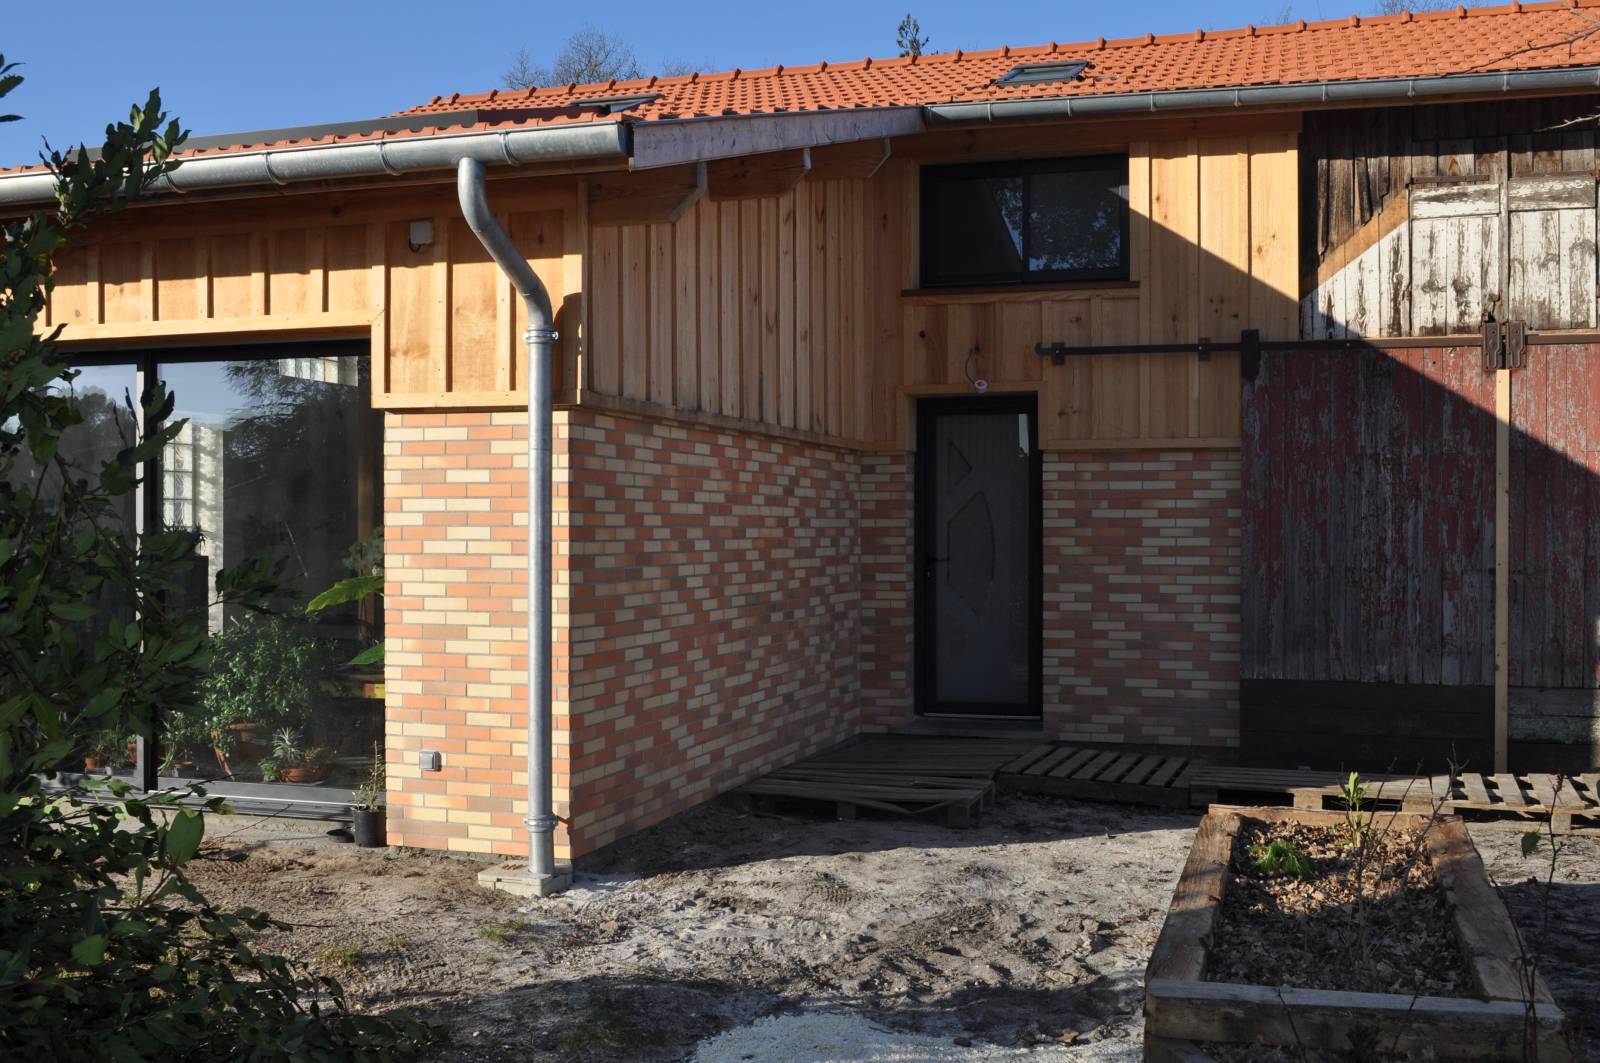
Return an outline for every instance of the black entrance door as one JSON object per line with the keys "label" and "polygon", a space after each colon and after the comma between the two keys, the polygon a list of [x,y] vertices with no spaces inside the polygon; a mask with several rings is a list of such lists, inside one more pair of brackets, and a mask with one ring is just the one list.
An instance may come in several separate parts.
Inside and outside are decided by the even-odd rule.
{"label": "black entrance door", "polygon": [[1037,718],[1040,714],[1040,469],[1034,397],[1005,397],[923,401],[919,406],[917,492],[917,701],[919,713],[931,715]]}

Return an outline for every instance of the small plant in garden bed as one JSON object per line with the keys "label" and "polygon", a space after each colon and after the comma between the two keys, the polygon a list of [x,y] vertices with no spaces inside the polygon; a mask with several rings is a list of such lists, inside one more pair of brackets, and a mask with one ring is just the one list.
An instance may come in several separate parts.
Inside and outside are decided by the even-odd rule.
{"label": "small plant in garden bed", "polygon": [[1258,870],[1271,874],[1286,875],[1301,879],[1311,878],[1314,872],[1309,858],[1291,842],[1282,838],[1276,838],[1268,843],[1252,845],[1248,851],[1254,867]]}
{"label": "small plant in garden bed", "polygon": [[1218,981],[1371,992],[1461,995],[1470,989],[1447,902],[1422,847],[1421,831],[1377,831],[1362,827],[1363,843],[1354,842],[1348,827],[1246,821],[1238,833],[1207,978]]}

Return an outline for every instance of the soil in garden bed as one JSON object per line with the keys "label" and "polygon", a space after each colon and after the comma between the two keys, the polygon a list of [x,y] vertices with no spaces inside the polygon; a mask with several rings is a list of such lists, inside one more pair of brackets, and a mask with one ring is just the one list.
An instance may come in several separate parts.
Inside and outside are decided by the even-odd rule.
{"label": "soil in garden bed", "polygon": [[[1371,820],[1371,841],[1360,847],[1346,828],[1244,820],[1233,844],[1229,878],[1208,954],[1208,981],[1365,992],[1449,996],[1471,995],[1473,989],[1457,940],[1449,905],[1438,883],[1419,830],[1388,829],[1387,817],[1380,813]],[[1264,868],[1258,858],[1277,840],[1289,843],[1305,860],[1298,875],[1278,861]]]}

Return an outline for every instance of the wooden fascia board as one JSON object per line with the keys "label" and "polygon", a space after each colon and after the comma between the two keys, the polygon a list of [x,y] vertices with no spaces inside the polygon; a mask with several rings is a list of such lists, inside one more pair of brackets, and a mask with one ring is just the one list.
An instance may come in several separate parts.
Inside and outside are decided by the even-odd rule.
{"label": "wooden fascia board", "polygon": [[811,148],[798,149],[718,160],[706,164],[707,194],[711,200],[726,201],[781,195],[795,187],[812,169]]}
{"label": "wooden fascia board", "polygon": [[863,141],[916,134],[925,129],[921,107],[911,106],[794,114],[735,116],[644,122],[633,125],[633,170],[648,170],[694,162]]}
{"label": "wooden fascia board", "polygon": [[594,227],[675,222],[707,193],[707,165],[699,162],[647,173],[610,175],[590,180],[587,184],[587,204],[589,224]]}

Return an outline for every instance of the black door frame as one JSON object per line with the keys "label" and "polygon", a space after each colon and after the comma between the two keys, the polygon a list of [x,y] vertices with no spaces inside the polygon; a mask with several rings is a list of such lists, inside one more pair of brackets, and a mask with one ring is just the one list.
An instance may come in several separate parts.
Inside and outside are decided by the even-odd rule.
{"label": "black door frame", "polygon": [[[1043,605],[1042,526],[1042,455],[1039,445],[1037,396],[1032,394],[920,399],[916,403],[917,441],[914,476],[913,593],[914,602],[913,669],[913,706],[917,716],[960,717],[972,719],[1042,720],[1043,694],[1042,616]],[[1030,452],[1029,532],[1030,600],[1029,604],[1031,668],[1029,702],[1015,711],[985,710],[959,704],[942,705],[932,701],[934,656],[932,596],[927,591],[929,567],[926,560],[932,553],[931,527],[933,488],[936,464],[933,453],[933,426],[940,416],[1014,413],[1027,415]]]}

